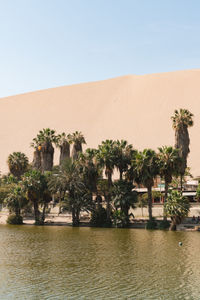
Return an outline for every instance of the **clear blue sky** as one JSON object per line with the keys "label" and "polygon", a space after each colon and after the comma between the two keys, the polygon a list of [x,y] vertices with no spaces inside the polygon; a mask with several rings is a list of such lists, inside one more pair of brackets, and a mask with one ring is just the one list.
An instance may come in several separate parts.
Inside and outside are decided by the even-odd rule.
{"label": "clear blue sky", "polygon": [[200,0],[195,0],[0,0],[0,97],[58,86],[104,79],[130,74],[141,74],[200,68]]}

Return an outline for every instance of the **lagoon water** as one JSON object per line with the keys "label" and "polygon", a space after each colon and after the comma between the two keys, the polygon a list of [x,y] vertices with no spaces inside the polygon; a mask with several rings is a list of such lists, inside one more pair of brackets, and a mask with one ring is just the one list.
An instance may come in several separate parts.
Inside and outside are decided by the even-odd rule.
{"label": "lagoon water", "polygon": [[[191,299],[200,299],[200,232],[181,232],[151,231],[131,229],[106,229],[59,227],[14,226],[2,225],[0,229],[0,299],[89,299]],[[179,247],[179,241],[182,241],[183,245]]]}

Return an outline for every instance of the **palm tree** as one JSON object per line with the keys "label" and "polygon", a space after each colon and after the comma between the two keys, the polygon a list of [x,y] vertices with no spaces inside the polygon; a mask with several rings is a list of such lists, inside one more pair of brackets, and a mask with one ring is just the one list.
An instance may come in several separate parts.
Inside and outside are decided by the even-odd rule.
{"label": "palm tree", "polygon": [[69,135],[67,136],[63,131],[63,133],[58,135],[57,140],[57,145],[60,149],[60,153],[59,164],[61,165],[62,163],[65,159],[70,157],[70,150]]}
{"label": "palm tree", "polygon": [[104,169],[105,167],[105,176],[107,177],[108,183],[108,192],[106,200],[107,204],[107,209],[106,207],[107,213],[107,220],[108,224],[111,222],[110,217],[110,212],[111,214],[110,207],[111,195],[112,179],[112,175],[114,170],[115,164],[115,142],[112,140],[105,140],[107,141],[103,141],[101,145],[98,146],[97,156],[96,154],[96,156],[99,163]]}
{"label": "palm tree", "polygon": [[[28,200],[33,204],[34,210],[35,220],[35,224],[43,224],[44,222],[44,216],[41,218],[39,210],[39,204],[42,203],[43,205],[46,200],[44,193],[46,193],[47,187],[47,182],[45,176],[40,171],[36,170],[30,170],[30,171],[24,174],[21,182],[22,190],[25,192],[27,200]],[[48,197],[48,202],[50,200]]]}
{"label": "palm tree", "polygon": [[132,162],[133,171],[135,178],[134,178],[136,183],[141,184],[142,184],[147,188],[148,192],[148,202],[149,220],[152,221],[152,188],[154,184],[154,179],[158,173],[158,159],[156,154],[154,150],[150,149],[144,149],[143,152],[136,152],[138,153],[134,155]]}
{"label": "palm tree", "polygon": [[186,167],[187,167],[187,158],[190,151],[189,147],[190,141],[189,137],[188,128],[189,127],[193,126],[193,114],[186,109],[180,109],[179,111],[175,109],[174,116],[171,117],[173,124],[173,129],[175,129],[175,148],[179,149],[179,154],[182,159],[182,163],[180,167],[181,185],[181,192],[182,190],[182,179],[184,175]]}
{"label": "palm tree", "polygon": [[112,192],[112,198],[116,211],[120,210],[121,214],[121,223],[123,224],[119,224],[123,227],[125,227],[129,226],[130,220],[129,210],[132,206],[132,208],[136,207],[134,205],[137,200],[137,192],[132,190],[134,187],[132,183],[124,180],[119,180],[115,182],[114,181]]}
{"label": "palm tree", "polygon": [[163,179],[164,177],[165,185],[165,195],[164,200],[165,202],[167,198],[169,185],[172,181],[172,177],[173,175],[177,175],[178,171],[178,169],[182,161],[180,158],[179,154],[179,150],[174,148],[171,146],[165,146],[158,148],[159,152],[158,154],[159,166],[159,174]]}
{"label": "palm tree", "polygon": [[8,160],[7,161],[10,172],[12,174],[18,178],[19,180],[21,176],[22,175],[27,171],[29,163],[28,160],[27,156],[24,153],[20,152],[14,152],[8,156]]}
{"label": "palm tree", "polygon": [[[21,210],[27,203],[27,201],[23,192],[20,186],[15,184],[11,187],[9,192],[4,200],[4,201],[9,209],[9,210],[12,214],[13,211],[17,219],[21,221],[22,220],[21,214]],[[21,216],[21,220],[20,219]],[[21,222],[20,223],[21,225]]]}
{"label": "palm tree", "polygon": [[41,146],[39,140],[36,138],[34,138],[31,144],[31,147],[35,148],[34,149],[33,155],[32,168],[37,170],[41,170]]}
{"label": "palm tree", "polygon": [[71,143],[73,143],[72,156],[73,161],[75,161],[78,157],[79,153],[82,153],[82,144],[86,144],[85,138],[84,137],[82,133],[77,131],[72,134],[69,134],[68,136],[70,144]]}
{"label": "palm tree", "polygon": [[[35,158],[37,155],[37,159],[35,163],[35,167],[37,161],[38,167],[41,162],[41,171],[43,172],[47,171],[51,171],[53,166],[54,149],[52,143],[57,144],[57,137],[55,134],[55,130],[51,130],[50,128],[45,128],[47,129],[40,130],[35,139],[33,139],[33,143],[30,145],[36,149],[35,154]],[[39,160],[38,155],[40,158],[40,163]],[[33,160],[33,164],[34,166],[34,162]]]}
{"label": "palm tree", "polygon": [[90,206],[91,202],[88,196],[88,192],[78,168],[77,168],[75,163],[70,158],[65,160],[63,164],[58,168],[53,171],[53,175],[56,179],[55,181],[51,181],[49,185],[50,190],[54,192],[61,192],[62,190],[63,199],[66,203],[72,213],[72,220],[73,226],[78,226],[80,221],[80,212],[82,208],[86,209]]}
{"label": "palm tree", "polygon": [[123,178],[123,174],[126,170],[127,171],[129,165],[131,165],[131,160],[132,152],[134,151],[132,145],[128,145],[128,142],[124,140],[119,141],[118,139],[115,143],[115,165],[117,169],[118,169],[120,174],[120,178],[118,179],[122,180]]}

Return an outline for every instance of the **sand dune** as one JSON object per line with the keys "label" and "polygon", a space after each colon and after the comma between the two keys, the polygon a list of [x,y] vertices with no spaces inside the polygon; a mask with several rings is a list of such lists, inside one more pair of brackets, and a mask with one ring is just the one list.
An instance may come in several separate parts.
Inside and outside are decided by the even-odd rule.
{"label": "sand dune", "polygon": [[[7,172],[7,168],[6,161],[9,154],[14,151],[22,151],[26,153],[31,161],[32,159],[32,150],[30,147],[30,143],[40,129],[48,127],[55,129],[59,132],[65,131],[66,133],[70,133],[76,130],[82,131],[86,138],[87,142],[87,147],[95,147],[104,139],[126,139],[138,149],[149,147],[156,149],[161,145],[174,145],[174,133],[170,118],[176,108],[187,108],[195,115],[194,122],[194,127],[190,129],[190,135],[191,143],[188,164],[191,168],[193,175],[200,175],[199,153],[200,117],[200,70],[183,71],[139,76],[131,75],[102,81],[55,88],[3,98],[0,99],[0,109],[1,113],[0,124],[0,137],[1,145],[0,168],[2,173]],[[58,151],[56,149],[55,162],[58,162]]]}

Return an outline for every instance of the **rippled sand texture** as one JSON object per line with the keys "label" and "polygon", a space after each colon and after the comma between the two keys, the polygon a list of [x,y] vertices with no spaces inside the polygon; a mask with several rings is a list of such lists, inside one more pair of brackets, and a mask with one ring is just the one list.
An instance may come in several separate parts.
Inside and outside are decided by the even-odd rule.
{"label": "rippled sand texture", "polygon": [[[189,166],[191,166],[194,175],[200,175],[199,152],[200,110],[200,70],[193,70],[140,76],[131,75],[103,81],[56,88],[29,93],[0,99],[0,110],[1,114],[0,123],[1,156],[0,157],[0,170],[4,172],[7,170],[6,161],[9,154],[13,151],[24,151],[32,160],[32,149],[29,148],[30,143],[40,129],[48,127],[54,128],[59,132],[71,132],[78,130],[83,132],[88,143],[87,147],[95,147],[104,139],[126,139],[137,148],[142,149],[146,147],[152,147],[155,149],[162,145],[174,145],[174,133],[171,126],[171,122],[170,118],[173,113],[175,108],[186,108],[195,114],[195,126],[190,130],[191,142],[191,153],[189,159]],[[58,152],[55,157],[58,163]]]}
{"label": "rippled sand texture", "polygon": [[[177,299],[199,299],[200,291],[200,270],[199,266],[200,258],[200,236],[198,232],[191,233],[181,232],[172,232],[119,229],[107,229],[56,227],[12,226],[0,226],[1,243],[0,248],[0,299],[103,299],[153,299],[173,300]],[[183,247],[179,247],[179,240],[183,243]]]}

